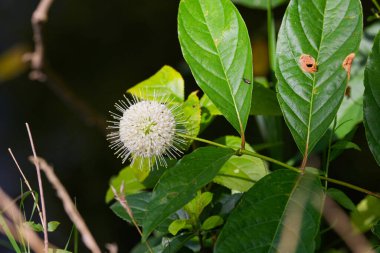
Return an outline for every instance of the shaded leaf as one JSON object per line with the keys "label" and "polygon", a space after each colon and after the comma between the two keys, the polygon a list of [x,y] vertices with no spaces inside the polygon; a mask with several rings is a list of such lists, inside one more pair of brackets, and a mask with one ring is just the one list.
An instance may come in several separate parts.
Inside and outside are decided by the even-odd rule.
{"label": "shaded leaf", "polygon": [[343,150],[352,149],[359,151],[361,151],[360,147],[356,144],[352,142],[344,140],[340,140],[333,145],[331,147],[330,161],[334,160],[337,157],[341,154]]}
{"label": "shaded leaf", "polygon": [[[264,162],[264,161],[258,158],[246,155],[240,156],[233,156],[226,162],[213,180],[213,182],[220,184],[230,189],[238,191],[243,192],[247,191],[256,182],[263,177],[268,174],[268,171]],[[240,148],[241,138],[234,136],[225,136],[215,141],[217,142],[235,148]],[[246,144],[246,150],[253,151],[252,147],[248,144]]]}
{"label": "shaded leaf", "polygon": [[266,88],[262,85],[256,82],[253,83],[252,99],[251,106],[250,115],[260,115],[277,116],[281,116],[282,114],[276,95],[276,93],[268,88]]}
{"label": "shaded leaf", "polygon": [[380,114],[380,87],[379,83],[380,77],[380,31],[375,39],[372,51],[369,56],[365,72],[365,76],[364,83],[365,87],[364,96],[364,125],[365,127],[367,140],[371,151],[378,165],[380,165],[380,122],[379,118]]}
{"label": "shaded leaf", "polygon": [[345,193],[338,189],[333,188],[329,188],[327,191],[327,195],[329,196],[338,203],[345,208],[351,211],[354,211],[356,208],[355,204],[351,201],[351,200]]}
{"label": "shaded leaf", "polygon": [[[276,76],[278,80],[278,99],[286,122],[302,154],[310,153],[316,144],[321,139],[332,122],[337,112],[343,98],[347,81],[347,74],[341,65],[349,54],[356,51],[359,45],[362,33],[362,15],[361,4],[359,0],[329,0],[313,1],[291,0],[284,17],[279,34],[277,53]],[[314,73],[308,73],[301,68],[300,59],[302,55],[309,55],[315,59],[318,70]]]}
{"label": "shaded leaf", "polygon": [[[147,206],[151,198],[151,192],[142,192],[135,194],[126,196],[126,199],[136,221],[138,225],[142,225],[145,216],[147,211]],[[116,202],[110,206],[111,210],[120,218],[129,223],[132,223],[131,219],[129,215],[119,202]],[[166,233],[169,226],[174,220],[178,219],[178,215],[171,215],[164,221],[160,225],[157,229],[158,231]]]}
{"label": "shaded leaf", "polygon": [[364,35],[360,43],[359,52],[354,61],[352,67],[351,74],[351,78],[348,83],[350,92],[344,96],[342,103],[338,111],[337,116],[337,127],[334,132],[338,139],[342,139],[354,129],[357,125],[363,121],[363,104],[364,82],[364,72],[367,59],[372,47],[374,39],[380,29],[380,24],[379,22],[366,27],[364,31]]}
{"label": "shaded leaf", "polygon": [[251,104],[252,84],[248,84],[242,79],[253,80],[253,74],[251,46],[247,29],[243,20],[236,8],[229,0],[182,0],[180,4],[178,18],[178,30],[181,47],[184,57],[189,65],[192,72],[197,83],[226,118],[241,135],[244,131],[248,118]]}
{"label": "shaded leaf", "polygon": [[372,228],[372,230],[371,228],[373,234],[375,234],[380,240],[380,221],[378,221]]}
{"label": "shaded leaf", "polygon": [[315,239],[319,229],[321,213],[320,212],[323,200],[323,192],[320,181],[316,175],[307,172],[303,175],[287,170],[278,170],[265,177],[253,186],[242,198],[235,210],[231,213],[218,238],[215,249],[215,253],[242,252],[299,252],[306,253],[315,251]]}
{"label": "shaded leaf", "polygon": [[175,70],[169,66],[163,66],[159,71],[149,78],[141,82],[126,91],[139,98],[147,100],[154,100],[158,101],[163,100],[172,99],[173,102],[184,102],[184,81],[181,75]]}
{"label": "shaded leaf", "polygon": [[234,151],[229,149],[224,149],[212,147],[204,147],[196,150],[192,153],[185,156],[173,167],[165,172],[158,183],[153,192],[152,197],[147,207],[147,211],[146,216],[143,222],[143,240],[146,240],[149,234],[170,215],[182,207],[192,199],[195,197],[197,191],[211,181],[226,161],[233,155]]}

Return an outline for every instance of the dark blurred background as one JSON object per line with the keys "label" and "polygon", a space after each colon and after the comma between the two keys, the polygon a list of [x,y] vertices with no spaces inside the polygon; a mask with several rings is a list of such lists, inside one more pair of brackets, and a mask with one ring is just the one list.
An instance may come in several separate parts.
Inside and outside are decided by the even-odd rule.
{"label": "dark blurred background", "polygon": [[[116,101],[128,88],[153,74],[166,64],[176,68],[185,77],[187,93],[197,88],[182,57],[177,36],[177,11],[179,1],[157,0],[142,0],[138,1],[120,0],[101,1],[97,0],[55,0],[49,14],[49,19],[44,31],[44,38],[46,45],[46,59],[52,79],[45,83],[28,80],[28,65],[21,62],[22,54],[33,48],[33,37],[30,20],[33,11],[38,4],[37,0],[0,0],[0,186],[15,199],[20,193],[20,176],[7,151],[10,146],[32,185],[37,189],[35,170],[27,159],[31,151],[24,122],[30,124],[38,154],[55,167],[55,171],[77,203],[78,208],[101,246],[108,242],[117,242],[121,252],[127,252],[139,239],[136,231],[114,215],[104,201],[110,177],[124,167],[109,148],[101,124],[97,124],[95,118],[105,119]],[[354,140],[362,148],[362,152],[348,151],[331,165],[331,176],[380,192],[379,170],[367,147],[363,127],[359,128]],[[266,12],[239,7],[252,36],[256,75],[268,75],[268,66],[266,42]],[[60,221],[61,225],[50,237],[52,242],[61,247],[66,243],[72,225],[50,185],[45,181],[45,194],[48,219]],[[235,134],[223,118],[219,118],[212,124],[227,126],[208,129],[203,135],[210,139],[225,134]],[[262,139],[252,118],[247,133],[248,141],[253,144],[260,143]],[[74,108],[67,98],[74,96],[75,103],[85,103],[91,110],[91,117],[86,120],[80,110]],[[371,15],[371,0],[363,1],[365,17]],[[284,5],[274,11],[279,25],[285,9]],[[345,189],[355,201],[365,196]],[[289,134],[286,150],[295,150]],[[1,245],[0,252],[8,252]],[[80,252],[87,252],[82,247]],[[288,152],[289,157],[295,153]]]}

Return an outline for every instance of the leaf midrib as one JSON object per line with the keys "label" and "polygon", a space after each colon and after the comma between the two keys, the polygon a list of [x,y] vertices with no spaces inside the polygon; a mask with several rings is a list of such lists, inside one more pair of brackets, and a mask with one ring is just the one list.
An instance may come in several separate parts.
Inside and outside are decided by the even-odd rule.
{"label": "leaf midrib", "polygon": [[[243,129],[243,125],[241,120],[239,111],[238,110],[236,101],[234,95],[232,91],[232,86],[228,77],[227,74],[224,64],[220,56],[221,56],[219,49],[215,42],[213,35],[211,32],[208,22],[208,20],[204,17],[206,17],[203,8],[202,4],[199,1],[199,4],[201,8],[202,14],[205,22],[204,22],[207,28],[211,38],[212,38],[213,44],[218,54],[217,53],[217,57],[222,67],[224,76],[226,81],[228,85],[226,86],[228,86],[235,110],[238,120],[240,128],[241,133],[240,134],[242,135],[244,131]],[[235,10],[233,10],[235,14],[236,16]],[[240,24],[238,27],[240,28]],[[239,35],[239,31],[238,29],[238,33]],[[238,20],[238,15],[237,18]]]}

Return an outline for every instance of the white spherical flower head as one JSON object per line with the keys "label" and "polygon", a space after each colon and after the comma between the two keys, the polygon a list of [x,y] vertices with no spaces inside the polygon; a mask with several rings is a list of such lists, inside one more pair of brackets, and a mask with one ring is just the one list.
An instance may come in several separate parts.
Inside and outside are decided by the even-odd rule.
{"label": "white spherical flower head", "polygon": [[164,157],[175,158],[182,154],[181,145],[185,143],[177,134],[185,131],[179,127],[180,122],[176,118],[176,112],[179,107],[169,107],[163,103],[155,101],[138,101],[135,98],[132,104],[129,100],[119,102],[115,107],[122,115],[111,113],[111,116],[118,121],[111,121],[112,125],[109,128],[118,130],[108,135],[108,138],[111,142],[111,148],[116,150],[115,154],[123,159],[123,163],[130,157],[133,164],[137,158],[141,162],[146,159],[151,167],[152,164],[167,166]]}

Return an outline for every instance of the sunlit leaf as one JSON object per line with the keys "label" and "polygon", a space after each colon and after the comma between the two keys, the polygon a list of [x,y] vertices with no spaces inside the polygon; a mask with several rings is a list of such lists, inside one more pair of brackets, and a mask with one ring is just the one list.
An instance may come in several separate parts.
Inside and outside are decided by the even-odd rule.
{"label": "sunlit leaf", "polygon": [[178,18],[178,30],[181,47],[184,57],[189,65],[192,72],[197,83],[226,118],[241,135],[244,132],[250,111],[252,90],[252,84],[247,83],[245,80],[253,81],[253,74],[251,46],[247,29],[243,20],[238,11],[230,0],[182,0],[180,4]]}
{"label": "sunlit leaf", "polygon": [[[277,49],[276,75],[278,80],[278,99],[287,124],[301,152],[309,154],[317,143],[321,139],[332,122],[342,101],[347,83],[347,73],[342,65],[347,56],[358,49],[362,33],[362,12],[360,0],[325,0],[315,1],[291,0],[284,17],[279,34]],[[314,57],[316,69],[306,67],[306,63],[299,62],[306,57]]]}
{"label": "sunlit leaf", "polygon": [[[216,177],[213,180],[213,182],[220,184],[232,190],[243,192],[247,191],[251,187],[259,180],[263,177],[268,174],[268,171],[264,162],[264,161],[258,158],[246,155],[240,156],[234,156],[229,159],[223,166]],[[217,140],[217,142],[221,143],[234,148],[239,148],[241,140],[239,137],[231,136],[226,136]],[[252,147],[248,144],[246,144],[246,149],[252,151],[253,151]]]}
{"label": "sunlit leaf", "polygon": [[[123,182],[124,186],[124,194],[130,194],[138,192],[146,188],[142,182],[149,174],[150,169],[149,166],[144,166],[140,169],[136,167],[127,166],[119,172],[119,174],[115,177],[111,178],[110,183],[116,190],[119,190]],[[105,202],[108,203],[114,198],[114,194],[111,188],[107,190]]]}
{"label": "sunlit leaf", "polygon": [[181,75],[175,70],[169,66],[165,66],[159,70],[159,71],[149,78],[143,81],[129,89],[126,91],[137,97],[147,100],[152,100],[161,101],[171,100],[174,102],[184,102],[184,81]]}
{"label": "sunlit leaf", "polygon": [[361,201],[360,201],[356,208],[351,214],[351,219],[352,221],[355,225],[361,232],[365,232],[371,229],[380,219],[380,199],[377,198],[372,196],[367,196]]}
{"label": "sunlit leaf", "polygon": [[50,221],[52,222],[48,222],[48,230],[49,232],[53,232],[57,229],[60,224],[60,222],[56,221]]}
{"label": "sunlit leaf", "polygon": [[215,228],[223,224],[224,221],[222,217],[217,215],[213,216],[211,216],[206,219],[203,223],[201,227],[202,230],[210,230]]}

